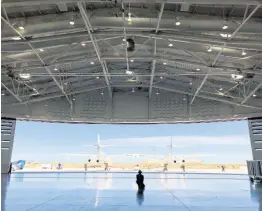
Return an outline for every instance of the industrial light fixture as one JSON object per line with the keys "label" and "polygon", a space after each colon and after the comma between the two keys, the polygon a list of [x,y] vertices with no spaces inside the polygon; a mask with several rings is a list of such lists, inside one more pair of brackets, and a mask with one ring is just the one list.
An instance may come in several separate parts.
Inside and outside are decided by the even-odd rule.
{"label": "industrial light fixture", "polygon": [[66,85],[67,85],[67,82],[63,83]]}
{"label": "industrial light fixture", "polygon": [[129,11],[128,16],[128,20],[127,18],[128,22],[130,22],[132,21],[131,13]]}
{"label": "industrial light fixture", "polygon": [[126,42],[126,39],[122,39],[123,42]]}
{"label": "industrial light fixture", "polygon": [[171,47],[174,45],[171,43],[170,42],[168,46]]}
{"label": "industrial light fixture", "polygon": [[134,62],[133,58],[132,60],[131,58],[130,62]]}
{"label": "industrial light fixture", "polygon": [[70,25],[74,25],[75,24],[74,21],[70,21],[69,23]]}
{"label": "industrial light fixture", "polygon": [[74,101],[75,101],[75,98],[71,99]]}
{"label": "industrial light fixture", "polygon": [[198,71],[200,71],[200,68],[195,69]]}
{"label": "industrial light fixture", "polygon": [[19,26],[20,31],[21,30],[24,30],[24,27],[23,26]]}
{"label": "industrial light fixture", "polygon": [[160,75],[160,79],[163,79],[162,75],[161,77]]}
{"label": "industrial light fixture", "polygon": [[192,85],[192,81],[190,81],[189,85],[190,83],[190,87]]}
{"label": "industrial light fixture", "polygon": [[243,79],[244,76],[240,74],[231,74],[231,77],[235,80],[239,80]]}
{"label": "industrial light fixture", "polygon": [[128,70],[126,70],[126,74],[128,75],[132,75],[134,73],[132,71]]}
{"label": "industrial light fixture", "polygon": [[178,26],[182,24],[181,23],[180,21],[176,21],[176,23],[174,23]]}
{"label": "industrial light fixture", "polygon": [[45,108],[46,107],[49,105],[45,104]]}
{"label": "industrial light fixture", "polygon": [[156,91],[156,95],[159,95],[159,93],[160,92]]}
{"label": "industrial light fixture", "polygon": [[86,45],[83,41],[81,44],[82,46],[86,46]]}
{"label": "industrial light fixture", "polygon": [[224,38],[230,38],[232,35],[231,34],[221,33],[220,32],[220,36]]}
{"label": "industrial light fixture", "polygon": [[54,70],[57,71],[59,69],[55,67]]}
{"label": "industrial light fixture", "polygon": [[92,65],[94,65],[94,62],[92,61],[89,63]]}
{"label": "industrial light fixture", "polygon": [[175,25],[176,23],[176,27],[177,26],[181,25],[181,21],[180,23],[178,16],[176,19]]}
{"label": "industrial light fixture", "polygon": [[258,95],[254,94],[253,93],[253,97],[256,97]]}
{"label": "industrial light fixture", "polygon": [[186,99],[184,96],[183,100],[185,101]]}
{"label": "industrial light fixture", "polygon": [[102,90],[101,95],[104,95],[103,91]]}
{"label": "industrial light fixture", "polygon": [[223,25],[222,29],[224,30],[228,29],[228,27],[225,23],[225,25]]}
{"label": "industrial light fixture", "polygon": [[99,76],[97,76],[96,79],[99,79]]}
{"label": "industrial light fixture", "polygon": [[168,63],[164,62],[163,61],[163,65],[166,65]]}
{"label": "industrial light fixture", "polygon": [[25,79],[29,79],[31,77],[30,73],[20,73],[19,76],[20,78]]}
{"label": "industrial light fixture", "polygon": [[40,49],[41,52],[45,51],[43,50],[45,49]]}
{"label": "industrial light fixture", "polygon": [[243,48],[242,53],[242,55],[245,56],[247,54]]}
{"label": "industrial light fixture", "polygon": [[3,96],[6,94],[3,92],[0,94]]}
{"label": "industrial light fixture", "polygon": [[221,87],[218,89],[221,91],[224,89]]}
{"label": "industrial light fixture", "polygon": [[135,92],[135,90],[136,89],[132,88],[132,92]]}
{"label": "industrial light fixture", "polygon": [[207,51],[209,52],[212,52],[212,49],[210,45]]}
{"label": "industrial light fixture", "polygon": [[17,37],[19,36],[15,37],[12,37],[13,40],[21,40],[21,37]]}

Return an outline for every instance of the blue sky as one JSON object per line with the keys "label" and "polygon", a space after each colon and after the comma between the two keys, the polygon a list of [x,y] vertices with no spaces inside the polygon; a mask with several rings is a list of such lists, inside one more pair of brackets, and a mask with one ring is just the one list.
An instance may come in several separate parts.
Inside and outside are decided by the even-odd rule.
{"label": "blue sky", "polygon": [[[132,125],[79,124],[48,123],[32,122],[21,122],[17,121],[15,139],[12,160],[23,159],[45,162],[58,161],[84,162],[89,158],[85,157],[65,156],[64,153],[81,154],[96,154],[97,151],[95,147],[90,147],[84,146],[97,144],[97,135],[100,134],[101,144],[114,145],[119,147],[107,147],[102,149],[106,155],[119,154],[136,153],[160,155],[166,155],[169,151],[167,147],[158,147],[156,146],[169,144],[172,136],[173,144],[178,147],[173,148],[173,155],[213,154],[212,156],[204,157],[194,157],[193,160],[202,160],[209,163],[244,163],[248,159],[252,158],[247,121],[211,123],[181,124]],[[137,158],[116,157],[112,161],[120,161],[131,162],[137,160]]]}

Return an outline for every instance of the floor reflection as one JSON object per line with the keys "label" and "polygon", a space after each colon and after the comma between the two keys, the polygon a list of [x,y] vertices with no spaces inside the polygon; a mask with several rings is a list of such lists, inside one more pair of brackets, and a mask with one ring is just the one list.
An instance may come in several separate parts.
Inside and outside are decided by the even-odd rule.
{"label": "floor reflection", "polygon": [[60,210],[66,211],[83,210],[96,211],[109,210],[115,210],[122,211],[136,210],[139,205],[145,211],[151,211],[162,210],[167,211],[171,210],[182,211],[219,211],[223,210],[230,211],[262,211],[262,184],[250,184],[247,176],[227,175],[205,175],[173,174],[144,174],[146,188],[144,192],[137,192],[137,185],[135,188],[136,173],[108,173],[104,174],[100,173],[57,173],[43,174],[17,173],[10,176],[2,175],[1,183],[2,189],[2,211],[24,211],[28,210],[37,211],[49,210],[53,211]]}

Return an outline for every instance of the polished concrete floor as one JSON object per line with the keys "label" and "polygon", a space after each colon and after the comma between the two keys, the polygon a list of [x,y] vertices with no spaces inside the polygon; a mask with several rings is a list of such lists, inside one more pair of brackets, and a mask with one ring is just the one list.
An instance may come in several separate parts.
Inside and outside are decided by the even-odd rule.
{"label": "polished concrete floor", "polygon": [[154,211],[238,211],[262,211],[262,186],[256,185],[251,186],[246,175],[230,175],[190,174],[186,175],[180,174],[145,173],[145,180],[146,188],[143,194],[137,194],[137,190],[134,173],[30,173],[14,173],[10,177],[2,175],[2,211],[24,211],[28,210],[33,211],[90,211],[94,210],[101,211],[129,211],[133,210]]}

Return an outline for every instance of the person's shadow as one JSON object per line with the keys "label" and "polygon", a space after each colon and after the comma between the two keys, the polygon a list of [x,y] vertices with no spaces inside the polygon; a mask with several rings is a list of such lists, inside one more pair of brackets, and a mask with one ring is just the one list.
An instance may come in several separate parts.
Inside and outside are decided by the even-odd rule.
{"label": "person's shadow", "polygon": [[144,201],[144,189],[142,190],[138,190],[137,195],[137,202],[140,207],[143,203]]}

